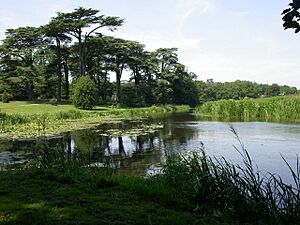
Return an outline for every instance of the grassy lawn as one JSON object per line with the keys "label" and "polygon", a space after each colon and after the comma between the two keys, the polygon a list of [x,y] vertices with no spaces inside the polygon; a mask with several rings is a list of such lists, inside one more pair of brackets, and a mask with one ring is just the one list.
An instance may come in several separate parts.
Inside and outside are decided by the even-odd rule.
{"label": "grassy lawn", "polygon": [[[67,104],[63,105],[57,105],[57,106],[49,104],[35,104],[27,102],[21,101],[14,101],[16,102],[4,103],[0,102],[0,112],[8,113],[9,114],[36,114],[49,113],[53,113],[61,111],[62,112],[66,112],[72,110],[74,110],[83,111],[76,108],[72,105]],[[94,109],[99,110],[109,110],[109,108],[107,107],[99,107],[99,106]]]}
{"label": "grassy lawn", "polygon": [[59,173],[52,170],[35,170],[33,171],[5,172],[0,172],[0,224],[100,224],[190,224],[228,224],[220,222],[221,218],[207,217],[200,217],[187,210],[178,202],[176,202],[176,196],[172,195],[166,197],[167,190],[160,190],[156,185],[138,177],[120,177],[94,176],[92,177],[87,174],[72,175],[64,173]]}

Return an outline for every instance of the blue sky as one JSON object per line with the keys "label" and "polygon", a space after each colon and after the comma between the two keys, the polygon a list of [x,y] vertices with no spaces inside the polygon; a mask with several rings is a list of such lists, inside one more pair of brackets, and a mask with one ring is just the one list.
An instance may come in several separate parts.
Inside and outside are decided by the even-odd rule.
{"label": "blue sky", "polygon": [[233,81],[237,79],[254,81],[261,83],[275,83],[292,85],[300,88],[300,65],[299,61],[300,51],[300,34],[294,34],[293,30],[284,31],[282,27],[281,14],[291,0],[28,0],[24,1],[16,0],[10,0],[1,2],[0,17],[0,38],[4,39],[4,33],[7,28],[15,28],[21,26],[37,26],[47,23],[51,17],[55,16],[57,12],[65,12],[70,11],[79,6],[97,8],[105,15],[118,16],[125,19],[125,24],[111,35],[138,41],[146,45],[146,50],[154,50],[160,47],[178,47],[179,60],[188,67],[190,71],[195,72],[201,80],[212,78],[216,81]]}

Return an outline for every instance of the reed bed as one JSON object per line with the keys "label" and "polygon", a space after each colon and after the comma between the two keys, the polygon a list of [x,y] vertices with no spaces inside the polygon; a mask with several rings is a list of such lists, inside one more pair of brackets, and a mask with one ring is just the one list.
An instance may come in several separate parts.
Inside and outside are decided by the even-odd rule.
{"label": "reed bed", "polygon": [[186,199],[193,211],[203,215],[207,215],[211,214],[228,216],[236,221],[249,222],[249,224],[300,224],[299,218],[300,212],[300,169],[299,160],[297,160],[297,165],[294,171],[283,157],[283,160],[289,168],[295,182],[294,185],[284,183],[279,175],[267,173],[263,175],[253,163],[248,153],[232,127],[233,132],[239,140],[241,147],[236,149],[240,153],[243,158],[243,165],[234,165],[224,158],[217,158],[206,155],[203,146],[200,152],[194,152],[187,156],[182,155],[177,159],[168,162],[164,168],[163,173],[160,177],[177,190],[177,195]]}
{"label": "reed bed", "polygon": [[299,94],[294,96],[285,96],[268,98],[256,99],[232,100],[224,100],[208,102],[200,106],[196,107],[196,111],[198,114],[202,114],[220,118],[249,120],[253,119],[272,120],[300,120],[300,98]]}

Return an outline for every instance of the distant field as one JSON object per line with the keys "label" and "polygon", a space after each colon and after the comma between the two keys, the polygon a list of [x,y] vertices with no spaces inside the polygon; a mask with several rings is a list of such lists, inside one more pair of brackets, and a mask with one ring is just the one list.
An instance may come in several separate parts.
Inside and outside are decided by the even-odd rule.
{"label": "distant field", "polygon": [[[33,104],[28,102],[20,101],[13,101],[15,102],[5,103],[0,102],[0,112],[2,112],[10,114],[34,114],[49,113],[53,113],[61,111],[62,112],[73,110],[84,111],[82,110],[77,109],[72,105],[57,105],[57,106],[49,104]],[[107,110],[110,108],[106,107],[96,107],[97,110]]]}
{"label": "distant field", "polygon": [[60,111],[67,111],[73,109],[75,109],[75,107],[71,105],[60,105],[56,106],[49,104],[34,104],[21,101],[14,101],[16,102],[4,103],[0,102],[0,108],[1,112],[3,112],[11,114],[15,113],[19,114],[20,113],[24,114],[39,113],[53,112]]}

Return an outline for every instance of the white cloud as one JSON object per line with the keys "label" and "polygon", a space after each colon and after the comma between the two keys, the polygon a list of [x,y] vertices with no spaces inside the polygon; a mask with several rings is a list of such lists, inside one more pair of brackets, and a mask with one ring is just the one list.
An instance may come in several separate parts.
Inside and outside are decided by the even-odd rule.
{"label": "white cloud", "polygon": [[282,59],[278,58],[258,59],[248,59],[238,58],[218,53],[213,53],[209,54],[182,55],[181,58],[184,64],[189,65],[189,69],[197,74],[199,80],[204,80],[212,78],[216,81],[233,81],[238,79],[254,81],[260,83],[269,83],[288,84],[288,85],[300,87],[300,80],[295,80],[295,73],[300,70],[300,65],[298,64],[296,59],[288,58]]}
{"label": "white cloud", "polygon": [[182,35],[182,30],[185,24],[189,17],[195,14],[199,15],[204,14],[212,7],[212,4],[213,0],[177,0],[177,2],[178,8],[180,13],[178,14],[179,18],[177,31],[178,30],[178,35]]}

